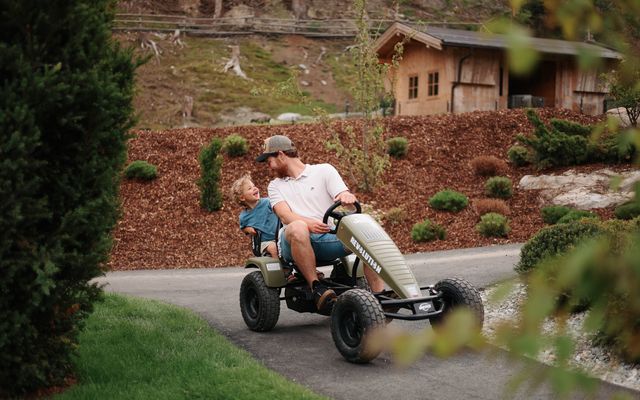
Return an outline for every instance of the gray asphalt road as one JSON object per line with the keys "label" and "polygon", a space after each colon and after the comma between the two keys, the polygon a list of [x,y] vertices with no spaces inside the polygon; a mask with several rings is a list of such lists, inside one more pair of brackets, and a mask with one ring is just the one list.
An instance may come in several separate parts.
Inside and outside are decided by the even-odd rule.
{"label": "gray asphalt road", "polygon": [[[498,399],[502,397],[506,383],[519,372],[523,364],[507,360],[506,353],[496,349],[492,352],[467,352],[448,359],[441,359],[428,355],[408,368],[398,368],[385,353],[368,365],[354,365],[345,361],[335,348],[331,337],[329,319],[315,314],[302,314],[289,310],[283,305],[279,321],[274,330],[267,333],[256,333],[248,330],[241,317],[238,300],[239,285],[247,270],[235,267],[219,269],[132,271],[110,273],[99,281],[106,284],[106,290],[168,302],[194,310],[208,321],[212,326],[249,352],[270,368],[318,393],[337,399],[359,400],[388,399]],[[480,288],[513,277],[513,266],[519,255],[519,244],[475,249],[468,249],[407,255],[406,258],[420,284],[431,284],[444,277],[460,276]],[[554,399],[550,388],[543,386],[535,389],[517,393],[515,399]],[[603,383],[596,398],[609,398],[622,388]],[[414,330],[428,327],[428,322],[393,321],[399,326]],[[639,394],[627,391],[633,397]]]}

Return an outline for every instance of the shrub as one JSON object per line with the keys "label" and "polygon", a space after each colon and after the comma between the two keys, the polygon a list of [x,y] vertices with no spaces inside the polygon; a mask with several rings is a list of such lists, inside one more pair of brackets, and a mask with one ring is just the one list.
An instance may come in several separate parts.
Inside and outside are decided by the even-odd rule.
{"label": "shrub", "polygon": [[482,216],[489,213],[496,213],[504,215],[509,215],[510,211],[509,207],[504,200],[497,199],[482,199],[474,201],[475,209],[479,216]]}
{"label": "shrub", "polygon": [[429,205],[436,210],[440,210],[457,212],[467,207],[468,203],[468,198],[463,194],[455,191],[449,190],[444,190],[437,193],[429,199]]}
{"label": "shrub", "polygon": [[514,145],[509,148],[507,155],[509,159],[514,165],[519,167],[530,164],[532,157],[530,151],[526,147],[519,145]]}
{"label": "shrub", "polygon": [[214,138],[208,146],[203,147],[199,155],[199,159],[201,170],[201,177],[198,182],[201,193],[200,200],[201,207],[208,211],[216,211],[222,209],[222,194],[219,186],[220,182],[222,159],[219,153],[223,146],[222,141],[218,138]]}
{"label": "shrub", "polygon": [[248,150],[248,146],[247,142],[245,138],[239,135],[234,134],[226,137],[224,144],[224,149],[228,156],[233,157],[238,157],[242,156],[246,154]]}
{"label": "shrub", "polygon": [[573,209],[575,210],[571,210],[563,216],[557,221],[557,224],[563,224],[580,220],[584,218],[591,219],[598,219],[599,217],[595,214],[591,212],[583,210],[577,210]]}
{"label": "shrub", "polygon": [[387,140],[387,151],[389,155],[396,158],[400,158],[404,157],[407,153],[408,147],[408,140],[403,137],[394,137]]}
{"label": "shrub", "polygon": [[564,133],[568,135],[576,135],[588,138],[591,134],[593,130],[593,127],[588,125],[584,125],[574,122],[565,120],[555,119],[551,119],[550,124],[554,129],[560,132]]}
{"label": "shrub", "polygon": [[407,219],[407,214],[405,209],[401,207],[393,207],[386,212],[384,216],[384,221],[391,225],[395,225],[403,223]]}
{"label": "shrub", "polygon": [[602,162],[613,163],[628,162],[634,159],[636,148],[633,142],[626,139],[625,136],[619,133],[613,133],[607,132],[598,137],[595,141],[591,140],[588,144],[588,158],[590,162]]}
{"label": "shrub", "polygon": [[127,179],[133,179],[144,180],[146,181],[155,179],[157,176],[157,167],[145,161],[140,160],[136,160],[129,164],[125,169],[124,174]]}
{"label": "shrub", "polygon": [[507,218],[503,215],[496,213],[487,213],[481,217],[480,222],[476,225],[476,229],[482,236],[489,237],[506,237],[510,229]]}
{"label": "shrub", "polygon": [[532,270],[545,259],[565,253],[587,238],[592,238],[604,232],[603,230],[596,222],[587,220],[555,225],[548,227],[542,229],[537,233],[522,247],[519,261],[514,268],[517,273],[524,274]]}
{"label": "shrub", "polygon": [[496,176],[500,172],[506,170],[506,163],[502,160],[496,157],[492,156],[479,156],[472,159],[470,163],[476,175],[485,176]]}
{"label": "shrub", "polygon": [[435,239],[444,240],[446,236],[444,228],[426,218],[423,222],[416,223],[413,227],[411,233],[412,240],[416,242],[423,242],[437,240]]}
{"label": "shrub", "polygon": [[619,206],[614,210],[615,217],[619,219],[628,220],[635,218],[640,216],[640,201],[632,201]]}
{"label": "shrub", "polygon": [[99,1],[34,3],[30,2],[2,2],[3,36],[0,48],[0,72],[3,82],[0,89],[0,252],[0,398],[22,398],[26,392],[35,393],[38,388],[64,385],[64,378],[72,375],[72,361],[78,346],[78,333],[102,290],[92,280],[102,274],[112,246],[112,232],[118,217],[118,192],[119,180],[126,158],[126,143],[133,116],[132,100],[135,68],[130,51],[122,50],[111,38],[111,2]]}
{"label": "shrub", "polygon": [[548,224],[557,224],[558,220],[571,211],[576,210],[570,207],[564,206],[548,206],[542,208],[541,211],[542,217],[544,222]]}
{"label": "shrub", "polygon": [[510,179],[506,177],[492,177],[487,180],[485,184],[485,190],[486,194],[490,197],[499,198],[510,198],[512,195],[512,183]]}

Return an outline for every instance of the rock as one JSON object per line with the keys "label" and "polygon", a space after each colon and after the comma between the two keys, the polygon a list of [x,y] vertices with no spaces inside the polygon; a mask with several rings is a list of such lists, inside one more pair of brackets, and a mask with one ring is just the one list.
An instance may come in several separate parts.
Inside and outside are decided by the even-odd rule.
{"label": "rock", "polygon": [[[616,206],[630,200],[634,195],[633,189],[634,183],[640,181],[640,170],[635,170],[619,173],[607,169],[603,169],[587,174],[578,174],[571,169],[560,175],[542,175],[538,176],[526,175],[520,181],[518,187],[523,190],[540,190],[540,196],[543,204],[564,205],[584,210]],[[617,191],[610,190],[612,178],[621,176],[622,181]]]}
{"label": "rock", "polygon": [[277,120],[282,121],[296,121],[300,119],[301,117],[301,115],[297,113],[282,113],[284,114],[280,114],[277,118]]}
{"label": "rock", "polygon": [[256,121],[264,121],[268,122],[271,117],[267,114],[255,111],[249,107],[238,107],[238,108],[220,115],[222,126],[227,125],[244,125],[252,123]]}
{"label": "rock", "polygon": [[307,87],[312,85],[308,82],[309,81],[304,80],[300,81],[300,83],[301,85]]}
{"label": "rock", "polygon": [[620,107],[616,108],[607,110],[607,116],[613,117],[617,119],[618,119],[619,122],[621,127],[629,127],[631,124],[626,109],[623,107]]}

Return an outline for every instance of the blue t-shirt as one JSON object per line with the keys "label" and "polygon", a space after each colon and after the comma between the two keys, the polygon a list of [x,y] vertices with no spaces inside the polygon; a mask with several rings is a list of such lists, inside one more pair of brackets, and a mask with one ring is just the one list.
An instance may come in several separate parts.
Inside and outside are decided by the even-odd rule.
{"label": "blue t-shirt", "polygon": [[275,234],[278,223],[278,219],[273,210],[268,198],[261,198],[253,209],[246,209],[242,211],[239,216],[240,229],[247,227],[251,227],[262,232],[261,241],[271,241],[275,240]]}

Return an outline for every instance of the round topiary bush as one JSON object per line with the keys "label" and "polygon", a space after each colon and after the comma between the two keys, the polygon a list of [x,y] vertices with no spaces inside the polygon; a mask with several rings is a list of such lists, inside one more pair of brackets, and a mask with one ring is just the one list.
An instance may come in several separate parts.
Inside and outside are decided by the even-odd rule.
{"label": "round topiary bush", "polygon": [[522,166],[527,165],[531,163],[531,156],[530,152],[526,147],[519,145],[515,145],[508,149],[507,155],[509,160],[516,166]]}
{"label": "round topiary bush", "polygon": [[437,239],[444,240],[446,236],[445,230],[439,225],[433,222],[426,218],[423,222],[416,223],[413,227],[411,233],[412,240],[416,242],[421,242],[432,241]]}
{"label": "round topiary bush", "polygon": [[127,179],[134,179],[147,181],[152,180],[157,178],[157,169],[154,165],[142,160],[137,160],[130,163],[125,169],[124,174]]}
{"label": "round topiary bush", "polygon": [[476,225],[476,229],[482,236],[489,237],[506,237],[510,229],[507,218],[503,215],[496,213],[487,213],[481,217],[480,222]]}
{"label": "round topiary bush", "polygon": [[513,193],[512,188],[512,183],[510,179],[506,177],[501,177],[497,176],[488,179],[485,184],[485,189],[486,193],[489,197],[500,198],[506,199],[511,197]]}
{"label": "round topiary bush", "polygon": [[244,137],[234,134],[226,137],[223,147],[228,156],[233,157],[238,157],[242,156],[246,154],[248,150],[248,145],[246,140]]}
{"label": "round topiary bush", "polygon": [[451,211],[456,212],[460,211],[467,207],[469,202],[468,198],[463,194],[452,190],[443,190],[437,193],[429,199],[429,205],[433,208],[437,210]]}
{"label": "round topiary bush", "polygon": [[619,206],[614,210],[614,214],[617,219],[629,220],[634,218],[640,216],[640,201],[633,201],[635,202],[630,202]]}
{"label": "round topiary bush", "polygon": [[390,156],[397,158],[401,158],[405,156],[407,152],[408,148],[408,140],[404,137],[394,137],[387,140],[387,151]]}
{"label": "round topiary bush", "polygon": [[591,212],[583,210],[571,210],[557,221],[557,224],[563,224],[575,221],[578,221],[584,218],[593,219],[600,219],[597,215]]}
{"label": "round topiary bush", "polygon": [[570,212],[576,210],[570,207],[564,206],[548,206],[542,208],[541,211],[542,217],[544,222],[548,224],[555,224],[564,216]]}
{"label": "round topiary bush", "polygon": [[527,273],[535,268],[542,261],[550,257],[559,255],[566,252],[575,246],[583,240],[594,237],[604,232],[604,231],[595,221],[585,220],[563,224],[559,224],[544,228],[537,233],[522,247],[521,252],[520,260],[514,268],[516,272],[523,274]]}

